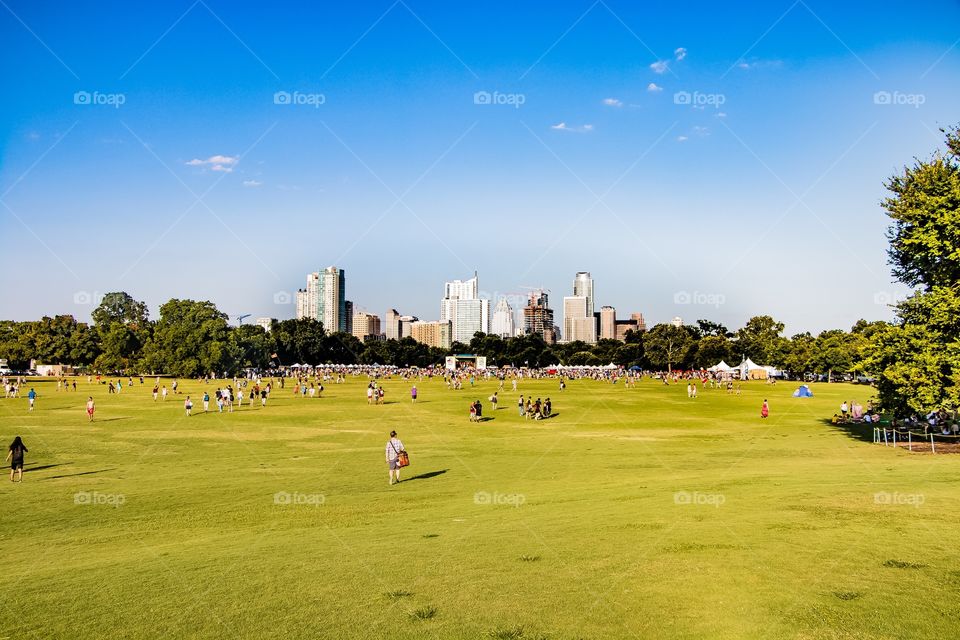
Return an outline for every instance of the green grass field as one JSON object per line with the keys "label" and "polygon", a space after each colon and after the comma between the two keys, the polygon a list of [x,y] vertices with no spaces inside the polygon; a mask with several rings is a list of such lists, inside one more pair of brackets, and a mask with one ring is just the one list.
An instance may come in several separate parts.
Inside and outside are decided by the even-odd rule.
{"label": "green grass field", "polygon": [[[29,450],[23,484],[0,484],[3,593],[0,638],[632,638],[949,638],[960,631],[959,456],[909,453],[871,444],[826,421],[844,399],[868,400],[868,387],[814,384],[814,399],[792,399],[793,384],[748,383],[740,397],[708,389],[689,401],[685,387],[646,380],[633,390],[592,381],[571,381],[562,395],[555,380],[521,382],[519,392],[553,398],[556,418],[537,422],[520,419],[509,384],[495,413],[487,401],[495,381],[452,392],[439,380],[419,382],[420,402],[409,403],[409,381],[386,380],[386,405],[366,406],[363,377],[342,385],[328,384],[323,399],[293,398],[292,383],[275,391],[267,407],[203,415],[198,382],[180,384],[196,401],[194,417],[184,417],[182,394],[155,404],[148,383],[112,396],[83,378],[76,393],[56,392],[54,383],[32,381],[40,396],[31,415],[25,399],[0,399],[3,445],[21,434]],[[397,429],[412,458],[403,483],[388,487],[383,445],[391,428]],[[479,397],[492,421],[468,423],[467,404]],[[91,392],[98,403],[97,420],[88,425],[82,405]],[[764,397],[770,400],[771,418],[759,419]],[[276,504],[278,491],[290,494],[290,504]]]}

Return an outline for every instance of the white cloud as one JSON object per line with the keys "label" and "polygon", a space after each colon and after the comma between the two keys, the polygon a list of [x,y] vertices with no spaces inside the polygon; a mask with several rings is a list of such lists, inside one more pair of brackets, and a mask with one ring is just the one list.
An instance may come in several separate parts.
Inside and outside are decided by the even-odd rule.
{"label": "white cloud", "polygon": [[207,166],[213,171],[224,172],[228,173],[233,171],[233,166],[239,161],[239,157],[235,156],[229,156],[217,154],[205,159],[194,158],[184,163],[188,166]]}
{"label": "white cloud", "polygon": [[568,126],[565,122],[561,122],[551,126],[551,129],[560,131],[564,131],[578,133],[586,133],[593,130],[593,124],[586,124],[579,126]]}
{"label": "white cloud", "polygon": [[749,70],[767,68],[778,68],[782,66],[782,61],[778,60],[755,60],[747,61],[741,60],[736,65],[737,68],[744,70]]}
{"label": "white cloud", "polygon": [[685,58],[687,54],[687,50],[683,47],[678,47],[674,52],[675,57],[677,61],[681,61]]}
{"label": "white cloud", "polygon": [[659,86],[655,83],[652,82],[648,84],[647,89],[648,92],[658,93],[663,91],[663,87]]}
{"label": "white cloud", "polygon": [[677,141],[679,142],[683,142],[688,140],[688,137],[684,135],[681,135],[677,137]]}
{"label": "white cloud", "polygon": [[263,182],[255,179],[249,180],[243,180],[243,186],[248,187],[257,187],[262,186]]}
{"label": "white cloud", "polygon": [[693,126],[693,134],[703,137],[704,136],[710,135],[710,131],[707,127],[699,126]]}
{"label": "white cloud", "polygon": [[660,60],[655,62],[650,65],[650,69],[657,74],[661,74],[665,73],[668,69],[669,65],[669,61],[665,60]]}
{"label": "white cloud", "polygon": [[716,115],[717,118],[726,118],[727,116],[728,115],[724,112],[718,112]]}
{"label": "white cloud", "polygon": [[613,98],[606,98],[602,101],[604,105],[614,107],[622,107],[623,103],[619,99]]}

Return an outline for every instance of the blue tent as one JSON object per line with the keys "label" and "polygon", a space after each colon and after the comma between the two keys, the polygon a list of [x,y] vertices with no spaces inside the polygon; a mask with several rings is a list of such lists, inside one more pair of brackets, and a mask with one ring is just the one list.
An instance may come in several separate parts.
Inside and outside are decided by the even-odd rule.
{"label": "blue tent", "polygon": [[808,385],[803,384],[793,393],[793,397],[801,397],[799,398],[808,397],[813,397],[813,394]]}

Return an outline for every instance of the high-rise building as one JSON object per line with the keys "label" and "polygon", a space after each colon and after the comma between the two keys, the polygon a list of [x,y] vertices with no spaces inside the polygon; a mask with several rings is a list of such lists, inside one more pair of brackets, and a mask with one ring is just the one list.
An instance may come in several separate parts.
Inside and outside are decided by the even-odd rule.
{"label": "high-rise building", "polygon": [[637,330],[645,332],[647,328],[644,317],[642,313],[639,312],[631,314],[631,320],[636,324]]}
{"label": "high-rise building", "polygon": [[399,340],[401,336],[400,327],[400,313],[394,309],[390,309],[386,312],[385,319],[384,330],[385,338],[388,340]]}
{"label": "high-rise building", "polygon": [[410,324],[410,336],[416,341],[433,347],[448,349],[452,343],[452,326],[450,322],[421,322],[417,321]]}
{"label": "high-rise building", "polygon": [[353,316],[352,329],[353,335],[362,341],[377,340],[381,338],[381,329],[379,316],[361,311],[356,311]]}
{"label": "high-rise building", "polygon": [[516,331],[514,310],[505,297],[501,297],[498,301],[493,313],[491,328],[491,333],[504,338],[513,337]]}
{"label": "high-rise building", "polygon": [[590,344],[596,343],[596,320],[593,314],[587,314],[588,298],[584,296],[569,296],[564,298],[564,317],[563,338],[566,342],[581,341]]}
{"label": "high-rise building", "polygon": [[345,312],[347,324],[343,332],[351,334],[353,333],[353,325],[354,305],[352,301],[347,300],[344,305],[345,307]]}
{"label": "high-rise building", "polygon": [[586,298],[586,315],[591,317],[595,314],[594,299],[594,285],[592,277],[589,272],[578,272],[575,276],[573,284],[573,296],[581,296]]}
{"label": "high-rise building", "polygon": [[610,306],[602,306],[600,312],[600,339],[616,339],[616,311],[614,307]]}
{"label": "high-rise building", "polygon": [[399,318],[399,334],[401,339],[407,337],[411,337],[411,325],[419,320],[416,316],[408,315],[404,315]]}
{"label": "high-rise building", "polygon": [[321,271],[307,274],[305,289],[297,290],[297,318],[309,317],[320,321],[328,332],[346,331],[348,323],[346,307],[345,290],[345,274],[344,270],[331,266]]}
{"label": "high-rise building", "polygon": [[528,305],[523,310],[523,332],[527,335],[539,335],[549,344],[556,343],[556,328],[554,324],[554,317],[553,310],[549,308],[548,294],[544,289],[530,291]]}
{"label": "high-rise building", "polygon": [[476,332],[489,333],[489,300],[479,299],[478,278],[476,272],[474,277],[466,281],[456,280],[445,283],[444,297],[441,302],[440,322],[451,322],[453,341],[467,343],[471,340]]}

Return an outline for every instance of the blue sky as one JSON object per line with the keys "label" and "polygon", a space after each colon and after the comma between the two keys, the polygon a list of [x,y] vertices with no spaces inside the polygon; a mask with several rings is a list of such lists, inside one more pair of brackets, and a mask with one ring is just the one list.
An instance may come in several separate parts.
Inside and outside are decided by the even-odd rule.
{"label": "blue sky", "polygon": [[[444,281],[480,272],[480,288],[489,294],[522,294],[524,285],[548,287],[557,310],[577,271],[593,272],[597,303],[614,305],[622,317],[641,310],[650,322],[707,317],[737,328],[750,316],[766,312],[787,323],[788,333],[849,326],[859,318],[891,319],[886,303],[905,292],[890,277],[886,254],[883,180],[908,162],[943,147],[938,127],[960,123],[960,2],[890,3],[773,2],[739,6],[687,2],[682,9],[629,2],[493,3],[400,2],[336,3],[234,3],[211,0],[140,4],[100,2],[54,3],[3,0],[0,10],[3,99],[0,103],[0,248],[7,268],[0,318],[28,319],[64,312],[87,320],[99,293],[123,289],[156,308],[172,296],[212,300],[226,313],[293,317],[286,295],[302,285],[306,272],[334,264],[346,270],[348,299],[381,316],[388,308],[436,319]],[[493,104],[476,104],[476,92],[490,93]],[[275,104],[277,91],[290,96],[290,104]]]}

